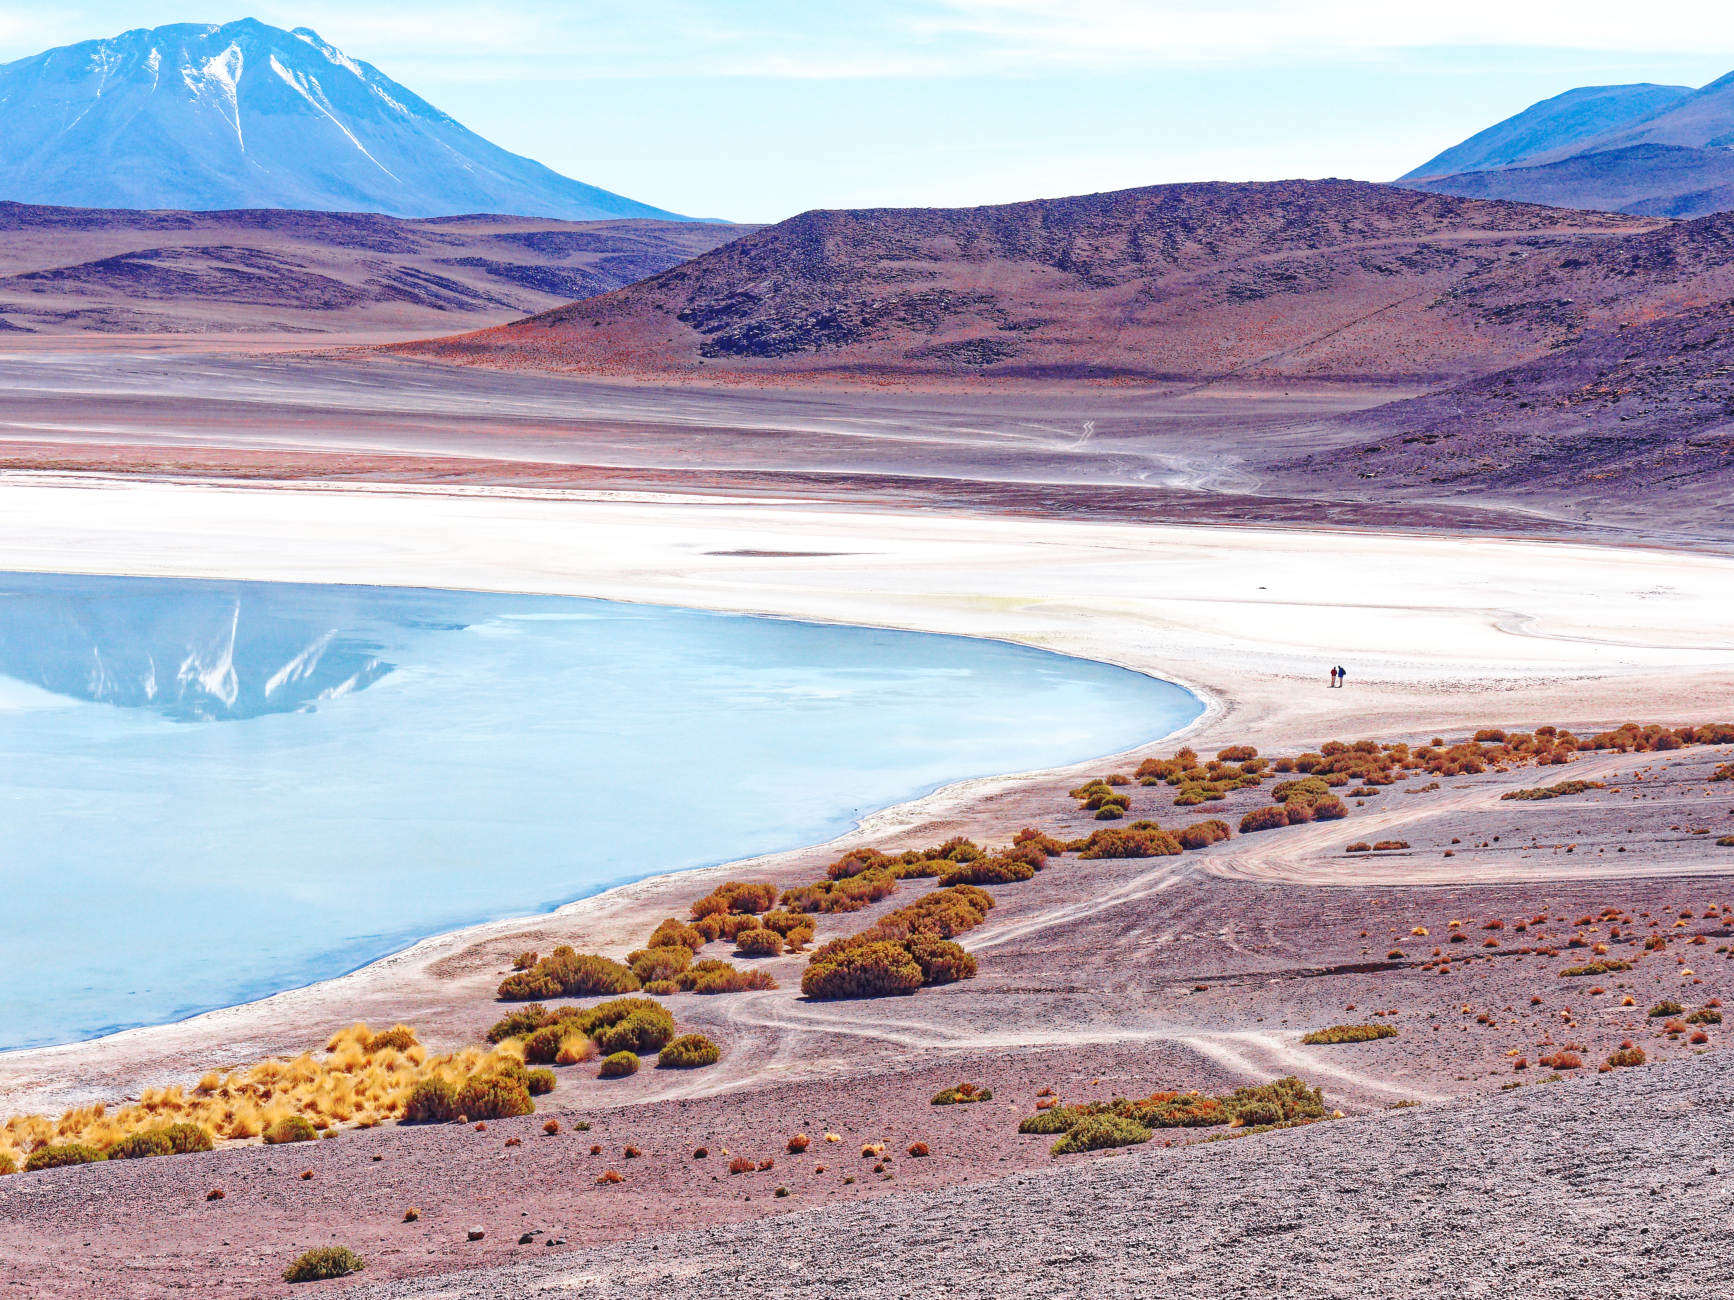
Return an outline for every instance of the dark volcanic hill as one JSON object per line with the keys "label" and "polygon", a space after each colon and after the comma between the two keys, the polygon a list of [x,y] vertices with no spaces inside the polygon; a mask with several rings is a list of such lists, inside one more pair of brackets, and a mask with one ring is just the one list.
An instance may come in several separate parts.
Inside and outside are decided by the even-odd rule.
{"label": "dark volcanic hill", "polygon": [[632,283],[715,247],[751,228],[708,223],[648,221],[566,222],[532,218],[481,216],[409,221],[379,215],[265,210],[225,212],[149,212],[30,206],[0,202],[0,329],[10,339],[29,334],[242,334],[315,332],[401,338],[494,323]]}
{"label": "dark volcanic hill", "polygon": [[488,332],[409,346],[419,355],[505,366],[658,376],[1069,379],[1191,382],[1235,377],[1431,383],[1477,374],[1536,355],[1548,345],[1547,328],[1455,309],[1451,291],[1470,277],[1565,248],[1592,246],[1655,226],[1642,220],[1430,195],[1389,186],[1331,180],[1244,184],[1186,184],[983,208],[811,212],[756,233],[632,287]]}
{"label": "dark volcanic hill", "polygon": [[265,207],[380,212],[409,217],[498,211],[571,220],[676,219],[676,215],[577,181],[490,143],[365,62],[352,59],[306,28],[289,32],[248,18],[222,25],[182,23],[59,48],[0,66],[0,199],[58,205],[216,210]]}
{"label": "dark volcanic hill", "polygon": [[1400,183],[1438,193],[1542,203],[1585,209],[1692,218],[1734,208],[1734,73],[1697,90],[1659,86],[1588,87],[1539,103],[1447,150],[1403,177]]}

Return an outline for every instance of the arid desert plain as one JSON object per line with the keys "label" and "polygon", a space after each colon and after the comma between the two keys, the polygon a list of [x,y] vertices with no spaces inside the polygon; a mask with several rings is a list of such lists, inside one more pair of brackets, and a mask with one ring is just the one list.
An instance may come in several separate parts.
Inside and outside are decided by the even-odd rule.
{"label": "arid desert plain", "polygon": [[[1267,497],[1240,444],[1282,439],[1354,393],[1231,391],[1172,396],[648,390],[545,378],[506,401],[512,379],[352,356],[316,371],[300,355],[108,346],[9,357],[49,378],[8,394],[0,569],[541,593],[988,638],[1109,662],[1187,686],[1205,710],[1186,730],[1066,769],[974,779],[869,815],[839,841],[638,881],[556,909],[432,937],[352,973],[176,1023],[0,1056],[0,1099],[9,1115],[150,1106],[210,1075],[313,1054],[350,1024],[408,1025],[431,1054],[470,1050],[516,1005],[495,995],[518,955],[566,946],[619,961],[725,880],[797,889],[862,847],[897,854],[964,838],[992,851],[1029,827],[1053,839],[1040,871],[990,887],[992,911],[962,934],[976,974],[902,997],[828,1000],[802,995],[806,953],[739,960],[722,939],[700,949],[771,977],[757,990],[659,995],[678,1027],[719,1044],[717,1065],[598,1079],[594,1061],[558,1066],[533,1115],[464,1124],[326,1123],[329,1141],[285,1146],[232,1137],[208,1154],[41,1171],[3,1184],[0,1249],[32,1286],[67,1295],[108,1293],[123,1255],[129,1295],[266,1295],[301,1249],[339,1242],[366,1258],[365,1295],[1028,1293],[1170,1287],[1228,1296],[1256,1277],[1291,1295],[1354,1295],[1473,1277],[1464,1250],[1497,1251],[1503,1294],[1692,1293],[1725,1268],[1728,1080],[1716,1011],[1730,979],[1734,732],[1699,728],[1734,716],[1734,562],[1721,538],[1510,510]],[[1113,1098],[1228,1094],[1287,1075],[1321,1091],[1323,1110],[1165,1126],[1117,1151],[1050,1155],[1056,1132],[1019,1121]],[[1241,832],[1277,783],[1360,740],[1340,818]],[[1171,856],[1097,856],[1089,839],[1128,825],[1177,829],[1216,818],[1233,834]],[[809,946],[861,931],[922,890],[908,879],[854,912],[815,911]],[[672,755],[654,802],[667,811],[727,753]],[[1127,819],[1099,821],[1085,785],[1111,773]],[[1309,1046],[1302,1036],[1343,1024],[1396,1031],[1367,1041]],[[1201,766],[1180,781],[1138,777],[1185,747]],[[942,1107],[932,1097],[967,1082],[992,1099]],[[1570,780],[1559,798],[1506,798]],[[1602,1067],[1638,1048],[1643,1067]]]}

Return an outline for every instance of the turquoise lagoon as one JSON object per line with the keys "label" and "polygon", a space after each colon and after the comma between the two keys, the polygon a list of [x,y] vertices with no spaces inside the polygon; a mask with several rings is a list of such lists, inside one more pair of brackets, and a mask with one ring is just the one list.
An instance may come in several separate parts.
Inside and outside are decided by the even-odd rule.
{"label": "turquoise lagoon", "polygon": [[633,879],[820,841],[849,829],[862,815],[967,777],[1047,767],[1116,751],[1178,729],[1201,713],[1199,700],[1178,686],[1115,667],[998,642],[588,600],[430,590],[45,575],[0,575],[0,885],[9,915],[0,972],[0,1049],[66,1042],[179,1018],[337,975],[436,933],[500,917],[534,913]]}

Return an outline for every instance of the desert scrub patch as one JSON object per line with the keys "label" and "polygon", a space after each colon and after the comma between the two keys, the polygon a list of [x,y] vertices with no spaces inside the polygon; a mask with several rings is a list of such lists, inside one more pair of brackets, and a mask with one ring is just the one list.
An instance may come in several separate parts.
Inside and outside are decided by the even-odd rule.
{"label": "desert scrub patch", "polygon": [[942,886],[967,885],[994,885],[1020,882],[1033,878],[1037,868],[1029,862],[999,857],[992,857],[954,865],[940,875],[937,882]]}
{"label": "desert scrub patch", "polygon": [[1373,845],[1374,851],[1390,851],[1405,850],[1411,847],[1408,841],[1396,839],[1378,840]]}
{"label": "desert scrub patch", "polygon": [[150,1158],[174,1154],[173,1143],[164,1130],[159,1128],[145,1130],[126,1136],[109,1147],[105,1153],[108,1159],[115,1160]]}
{"label": "desert scrub patch", "polygon": [[959,1104],[967,1104],[992,1100],[993,1094],[991,1090],[973,1083],[961,1083],[940,1091],[932,1098],[930,1104],[936,1106]]}
{"label": "desert scrub patch", "polygon": [[1685,1019],[1688,1024],[1698,1025],[1721,1024],[1723,1020],[1722,1012],[1718,1009],[1706,1007],[1690,1013]]}
{"label": "desert scrub patch", "polygon": [[301,1115],[292,1115],[280,1118],[269,1125],[264,1131],[262,1137],[265,1144],[270,1145],[285,1144],[317,1140],[318,1131],[310,1121]]}
{"label": "desert scrub patch", "polygon": [[701,1034],[691,1033],[676,1038],[661,1049],[657,1063],[659,1068],[680,1069],[699,1068],[715,1064],[720,1058],[720,1048],[709,1038]]}
{"label": "desert scrub patch", "polygon": [[1302,1037],[1301,1042],[1308,1045],[1324,1045],[1367,1042],[1397,1036],[1398,1030],[1390,1024],[1370,1024],[1346,1024],[1309,1032]]}
{"label": "desert scrub patch", "polygon": [[1272,805],[1250,810],[1242,817],[1239,828],[1242,835],[1286,827],[1291,823],[1287,807],[1283,805]]}
{"label": "desert scrub patch", "polygon": [[622,1050],[612,1053],[603,1059],[600,1066],[598,1078],[616,1078],[634,1075],[640,1067],[640,1058],[634,1052]]}
{"label": "desert scrub patch", "polygon": [[1598,960],[1565,968],[1559,972],[1562,977],[1598,976],[1613,973],[1632,970],[1632,963],[1621,959],[1612,960]]}
{"label": "desert scrub patch", "polygon": [[1204,1128],[1230,1126],[1251,1131],[1312,1122],[1326,1117],[1321,1091],[1290,1075],[1267,1084],[1245,1087],[1223,1096],[1175,1092],[1158,1093],[1142,1099],[1115,1098],[1107,1102],[1089,1102],[1041,1110],[1020,1122],[1018,1132],[1024,1134],[1071,1134],[1081,1125],[1108,1116],[1123,1120],[1147,1132],[1163,1128]]}
{"label": "desert scrub patch", "polygon": [[551,1069],[543,1068],[528,1070],[526,1077],[527,1092],[533,1097],[551,1093],[556,1085],[556,1077]]}
{"label": "desert scrub patch", "polygon": [[1679,1003],[1670,999],[1665,999],[1651,1006],[1647,1013],[1647,1018],[1654,1019],[1678,1016],[1684,1012],[1684,1007]]}
{"label": "desert scrub patch", "polygon": [[802,990],[807,997],[823,1000],[904,995],[915,993],[924,983],[923,971],[902,943],[880,941],[855,946],[830,955],[822,962],[816,953],[803,975]]}
{"label": "desert scrub patch", "polygon": [[676,918],[670,917],[661,922],[652,933],[646,946],[649,949],[677,946],[683,946],[696,953],[706,942],[705,936],[694,927]]}
{"label": "desert scrub patch", "polygon": [[1647,1058],[1643,1048],[1632,1046],[1623,1046],[1610,1054],[1605,1063],[1608,1068],[1629,1068],[1645,1065]]}
{"label": "desert scrub patch", "polygon": [[1603,782],[1579,780],[1570,780],[1551,785],[1514,790],[1503,793],[1500,798],[1505,801],[1525,801],[1544,800],[1583,793],[1589,790],[1606,788]]}
{"label": "desert scrub patch", "polygon": [[24,1165],[25,1172],[29,1172],[94,1163],[104,1158],[100,1152],[84,1144],[75,1141],[40,1146],[29,1154]]}
{"label": "desert scrub patch", "polygon": [[323,1246],[308,1250],[289,1265],[283,1273],[284,1281],[291,1283],[301,1283],[339,1278],[362,1271],[366,1266],[361,1257],[347,1247],[339,1246]]}
{"label": "desert scrub patch", "polygon": [[1124,828],[1110,828],[1096,831],[1076,845],[1080,858],[1086,860],[1137,859],[1161,856],[1178,856],[1184,851],[1179,841],[1172,835],[1152,825],[1141,827],[1137,825]]}
{"label": "desert scrub patch", "polygon": [[633,951],[628,956],[627,965],[641,985],[673,980],[692,964],[693,949],[682,942],[664,946],[655,946]]}
{"label": "desert scrub patch", "polygon": [[761,925],[739,932],[735,939],[737,955],[750,958],[776,957],[782,955],[784,944],[783,935]]}
{"label": "desert scrub patch", "polygon": [[1050,1154],[1057,1156],[1074,1153],[1129,1146],[1149,1142],[1153,1131],[1133,1120],[1113,1113],[1102,1113],[1085,1117],[1065,1133],[1050,1149]]}
{"label": "desert scrub patch", "polygon": [[562,945],[530,969],[507,976],[498,989],[499,999],[510,1001],[527,1001],[558,996],[579,997],[637,992],[641,985],[640,981],[627,966],[596,954],[579,954],[572,947]]}
{"label": "desert scrub patch", "polygon": [[710,995],[746,991],[773,989],[779,987],[774,978],[764,971],[738,968],[723,960],[708,959],[697,962],[679,977],[677,983],[682,990],[704,995]]}
{"label": "desert scrub patch", "polygon": [[736,914],[757,914],[771,909],[777,902],[778,892],[776,886],[770,882],[748,882],[730,881],[719,886],[710,893],[692,904],[691,913],[695,921],[711,915]]}

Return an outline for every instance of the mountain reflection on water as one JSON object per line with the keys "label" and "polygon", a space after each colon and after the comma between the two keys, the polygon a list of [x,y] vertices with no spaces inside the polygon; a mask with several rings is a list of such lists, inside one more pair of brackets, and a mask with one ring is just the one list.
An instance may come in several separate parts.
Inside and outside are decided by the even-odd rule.
{"label": "mountain reflection on water", "polygon": [[198,582],[165,583],[129,578],[0,575],[0,673],[64,696],[122,707],[148,709],[175,721],[230,721],[312,709],[323,702],[369,687],[395,670],[386,652],[407,630],[458,629],[466,626],[414,612],[406,621],[382,622],[378,600],[366,601],[359,590],[336,587]]}

